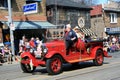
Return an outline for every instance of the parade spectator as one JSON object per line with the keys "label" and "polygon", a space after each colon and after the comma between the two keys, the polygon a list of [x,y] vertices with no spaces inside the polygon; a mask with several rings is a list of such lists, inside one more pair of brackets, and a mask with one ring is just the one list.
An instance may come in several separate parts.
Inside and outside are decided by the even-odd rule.
{"label": "parade spectator", "polygon": [[30,46],[30,47],[34,49],[35,51],[36,49],[35,40],[33,36],[29,42]]}
{"label": "parade spectator", "polygon": [[120,49],[120,35],[118,39],[119,47]]}
{"label": "parade spectator", "polygon": [[24,35],[22,38],[22,40],[20,40],[19,47],[19,55],[24,51],[26,38]]}
{"label": "parade spectator", "polygon": [[38,46],[40,42],[40,39],[37,37],[35,41],[36,46]]}
{"label": "parade spectator", "polygon": [[35,52],[36,57],[35,55],[36,58],[41,58],[42,48],[42,41],[39,41],[37,45],[37,50]]}
{"label": "parade spectator", "polygon": [[112,39],[112,43],[116,43],[117,41],[117,40],[114,36]]}
{"label": "parade spectator", "polygon": [[12,64],[12,55],[11,50],[9,46],[10,45],[5,45],[4,48],[4,55],[7,59],[8,64]]}
{"label": "parade spectator", "polygon": [[0,49],[0,66],[4,61],[3,60],[3,56],[2,49]]}
{"label": "parade spectator", "polygon": [[104,50],[109,52],[111,50],[109,50],[110,48],[107,38],[103,43],[104,49],[103,47]]}

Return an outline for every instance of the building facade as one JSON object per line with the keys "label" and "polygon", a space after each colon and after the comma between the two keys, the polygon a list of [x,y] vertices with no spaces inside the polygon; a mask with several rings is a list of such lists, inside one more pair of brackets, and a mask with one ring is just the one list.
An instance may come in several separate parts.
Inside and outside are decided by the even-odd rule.
{"label": "building facade", "polygon": [[54,24],[59,24],[57,25],[71,23],[71,25],[75,26],[73,27],[78,26],[78,19],[82,17],[84,19],[85,23],[85,24],[84,26],[88,28],[90,28],[90,12],[91,8],[87,6],[83,5],[79,3],[74,2],[71,0],[67,1],[69,0],[46,0],[47,2],[46,1],[47,5],[46,5],[47,7],[46,8],[48,21],[49,21]]}
{"label": "building facade", "polygon": [[[41,34],[37,34],[40,32],[43,33],[40,31],[35,31],[38,33],[36,34],[34,32],[34,34],[29,32],[31,28],[32,29],[41,29],[48,28],[52,26],[57,25],[57,26],[62,25],[64,25],[70,23],[72,26],[73,29],[75,26],[79,26],[82,32],[83,32],[87,35],[91,35],[93,34],[91,30],[89,30],[91,26],[90,11],[93,8],[88,7],[88,6],[77,3],[72,0],[39,0],[11,0],[12,10],[12,14],[13,26],[15,27],[14,34],[17,38],[18,39],[20,39],[22,35],[27,34],[27,36],[31,36],[30,35],[34,36],[36,37],[35,35],[39,35]],[[4,36],[3,37],[3,41],[9,41],[5,36],[7,35],[9,38],[8,34],[9,33],[8,18],[8,5],[7,0],[2,0],[4,1],[0,1],[0,23],[1,29]],[[23,8],[23,6],[31,3],[37,3],[38,5],[38,11],[37,13],[24,15]],[[51,22],[52,24],[50,24]],[[54,25],[52,25],[53,23]],[[48,21],[50,22],[47,22]]]}
{"label": "building facade", "polygon": [[91,30],[90,29],[91,26],[90,11],[92,8],[88,6],[84,5],[80,3],[75,2],[72,0],[46,0],[46,9],[47,17],[48,21],[54,24],[59,26],[60,25],[71,24],[73,29],[75,26],[78,26],[85,35],[91,35],[93,34]]}
{"label": "building facade", "polygon": [[[27,31],[24,31],[26,29],[37,29],[44,28],[40,25],[45,24],[44,26],[47,27],[49,26],[46,24],[50,24],[47,22],[46,13],[46,0],[11,0],[12,14],[12,18],[15,29],[14,32],[14,36],[18,36],[19,35],[19,37],[16,37],[20,39],[21,36],[25,34],[26,33],[22,34],[21,33],[26,32]],[[1,0],[0,3],[0,23],[1,23],[0,25],[2,33],[1,35],[3,35],[3,37],[0,37],[4,40],[2,41],[10,41],[8,40],[7,40],[5,36],[8,35],[9,35],[9,30],[8,15],[8,5],[7,0]],[[24,5],[29,4],[31,3],[36,3],[38,4],[37,8],[38,6],[38,10],[37,13],[24,15],[23,8]],[[20,30],[24,30],[23,31],[21,32]],[[17,34],[19,33],[21,34]]]}
{"label": "building facade", "polygon": [[119,3],[111,1],[110,1],[106,4],[102,4],[91,7],[94,9],[92,10],[91,11],[91,25],[92,31],[93,29],[96,33],[98,37],[106,37],[108,35],[119,35],[120,33],[120,10]]}
{"label": "building facade", "polygon": [[[46,29],[46,28],[50,28],[50,27],[54,26],[54,25],[48,22],[47,23],[46,10],[46,0],[11,0],[12,14],[12,21],[13,21],[12,23],[14,39],[15,48],[15,52],[18,52],[19,48],[19,40],[23,37],[21,36],[26,36],[26,37],[29,41],[31,37],[39,37],[41,41],[43,38],[44,33],[45,35]],[[0,0],[0,14],[1,12],[0,17],[0,39],[1,43],[3,43],[9,41],[10,41],[10,29],[8,19],[8,5],[7,0]],[[25,6],[29,4],[33,4],[31,3],[36,3],[37,5],[37,13],[30,14],[26,14],[25,16],[24,12],[25,13],[23,9],[23,6]]]}

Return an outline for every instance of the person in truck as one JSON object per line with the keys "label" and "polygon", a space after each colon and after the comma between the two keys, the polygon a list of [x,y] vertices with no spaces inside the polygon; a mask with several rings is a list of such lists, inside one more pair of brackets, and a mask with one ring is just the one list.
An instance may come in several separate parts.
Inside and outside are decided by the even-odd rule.
{"label": "person in truck", "polygon": [[78,39],[76,33],[71,29],[71,25],[69,24],[66,25],[65,33],[65,37],[66,49],[66,55],[69,55],[69,50],[70,48],[77,40]]}

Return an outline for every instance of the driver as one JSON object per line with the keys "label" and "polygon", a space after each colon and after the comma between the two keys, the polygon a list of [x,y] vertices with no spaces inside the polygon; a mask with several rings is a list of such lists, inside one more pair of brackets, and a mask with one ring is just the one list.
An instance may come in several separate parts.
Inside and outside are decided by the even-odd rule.
{"label": "driver", "polygon": [[65,32],[65,36],[66,48],[66,55],[70,54],[69,53],[69,50],[70,48],[77,40],[78,39],[76,33],[71,29],[71,25],[69,24],[67,24],[66,27]]}

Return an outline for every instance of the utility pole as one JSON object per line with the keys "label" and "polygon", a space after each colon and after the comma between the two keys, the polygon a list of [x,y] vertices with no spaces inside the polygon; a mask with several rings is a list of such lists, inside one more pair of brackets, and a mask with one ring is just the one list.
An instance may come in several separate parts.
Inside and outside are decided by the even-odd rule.
{"label": "utility pole", "polygon": [[55,6],[56,18],[56,26],[57,24],[57,19],[58,21],[57,17],[58,19],[57,8],[57,0],[55,0]]}
{"label": "utility pole", "polygon": [[8,11],[9,17],[8,15],[8,20],[10,31],[10,38],[11,44],[12,54],[14,55],[15,54],[14,47],[14,39],[12,27],[13,27],[12,14],[11,4],[11,0],[7,0],[8,2]]}

